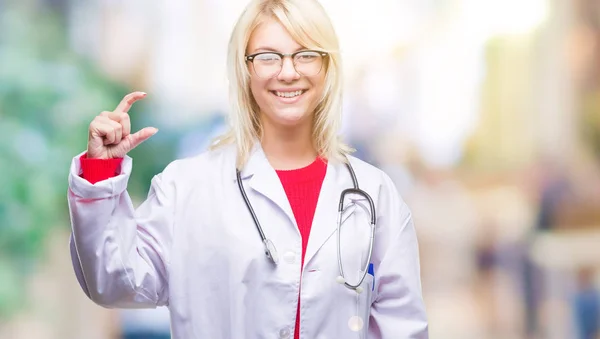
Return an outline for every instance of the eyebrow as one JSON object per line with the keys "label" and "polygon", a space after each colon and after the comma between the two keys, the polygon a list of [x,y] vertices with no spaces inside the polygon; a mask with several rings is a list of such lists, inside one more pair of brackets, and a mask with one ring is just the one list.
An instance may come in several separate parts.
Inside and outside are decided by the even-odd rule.
{"label": "eyebrow", "polygon": [[[266,46],[261,46],[257,48],[251,53],[250,54],[258,53],[262,51],[273,52],[280,52],[280,51],[272,47]],[[291,53],[294,53],[306,49],[306,47],[300,47],[298,48]]]}

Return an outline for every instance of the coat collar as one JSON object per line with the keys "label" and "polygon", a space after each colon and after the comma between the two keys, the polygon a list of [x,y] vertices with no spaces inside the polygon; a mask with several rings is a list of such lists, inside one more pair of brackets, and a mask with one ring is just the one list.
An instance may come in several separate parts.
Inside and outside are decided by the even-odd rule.
{"label": "coat collar", "polygon": [[[296,233],[300,236],[295,218],[290,204],[284,189],[276,172],[270,164],[264,152],[260,143],[256,142],[246,163],[240,174],[241,179],[248,182],[247,187],[255,191],[269,199],[270,201],[284,212],[292,224]],[[237,176],[234,171],[234,180],[237,180]]]}

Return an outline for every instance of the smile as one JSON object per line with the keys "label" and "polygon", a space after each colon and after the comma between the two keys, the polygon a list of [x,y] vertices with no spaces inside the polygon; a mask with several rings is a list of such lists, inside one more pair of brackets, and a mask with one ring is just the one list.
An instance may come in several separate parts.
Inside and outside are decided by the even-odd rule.
{"label": "smile", "polygon": [[294,98],[299,96],[303,94],[307,90],[299,90],[295,91],[290,91],[286,92],[280,91],[270,91],[274,94],[279,97],[284,98]]}

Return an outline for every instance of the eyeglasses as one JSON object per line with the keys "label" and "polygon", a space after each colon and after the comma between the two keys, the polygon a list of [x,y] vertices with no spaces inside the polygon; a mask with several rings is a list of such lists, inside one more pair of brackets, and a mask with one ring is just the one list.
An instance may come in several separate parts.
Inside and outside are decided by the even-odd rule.
{"label": "eyeglasses", "polygon": [[294,69],[297,73],[304,76],[313,76],[319,74],[323,66],[323,59],[329,55],[325,52],[310,50],[304,50],[293,53],[287,54],[276,52],[261,52],[246,56],[244,60],[252,62],[253,67],[257,76],[261,78],[268,79],[279,75],[282,69],[284,57],[292,57]]}

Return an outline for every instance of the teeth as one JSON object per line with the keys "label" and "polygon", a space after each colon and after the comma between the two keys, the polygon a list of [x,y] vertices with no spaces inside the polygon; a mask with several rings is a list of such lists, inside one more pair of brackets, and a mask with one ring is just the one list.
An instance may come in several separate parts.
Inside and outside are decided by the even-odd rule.
{"label": "teeth", "polygon": [[300,89],[299,91],[291,92],[282,92],[276,91],[275,94],[280,97],[289,98],[295,97],[301,95],[302,93],[302,91]]}

